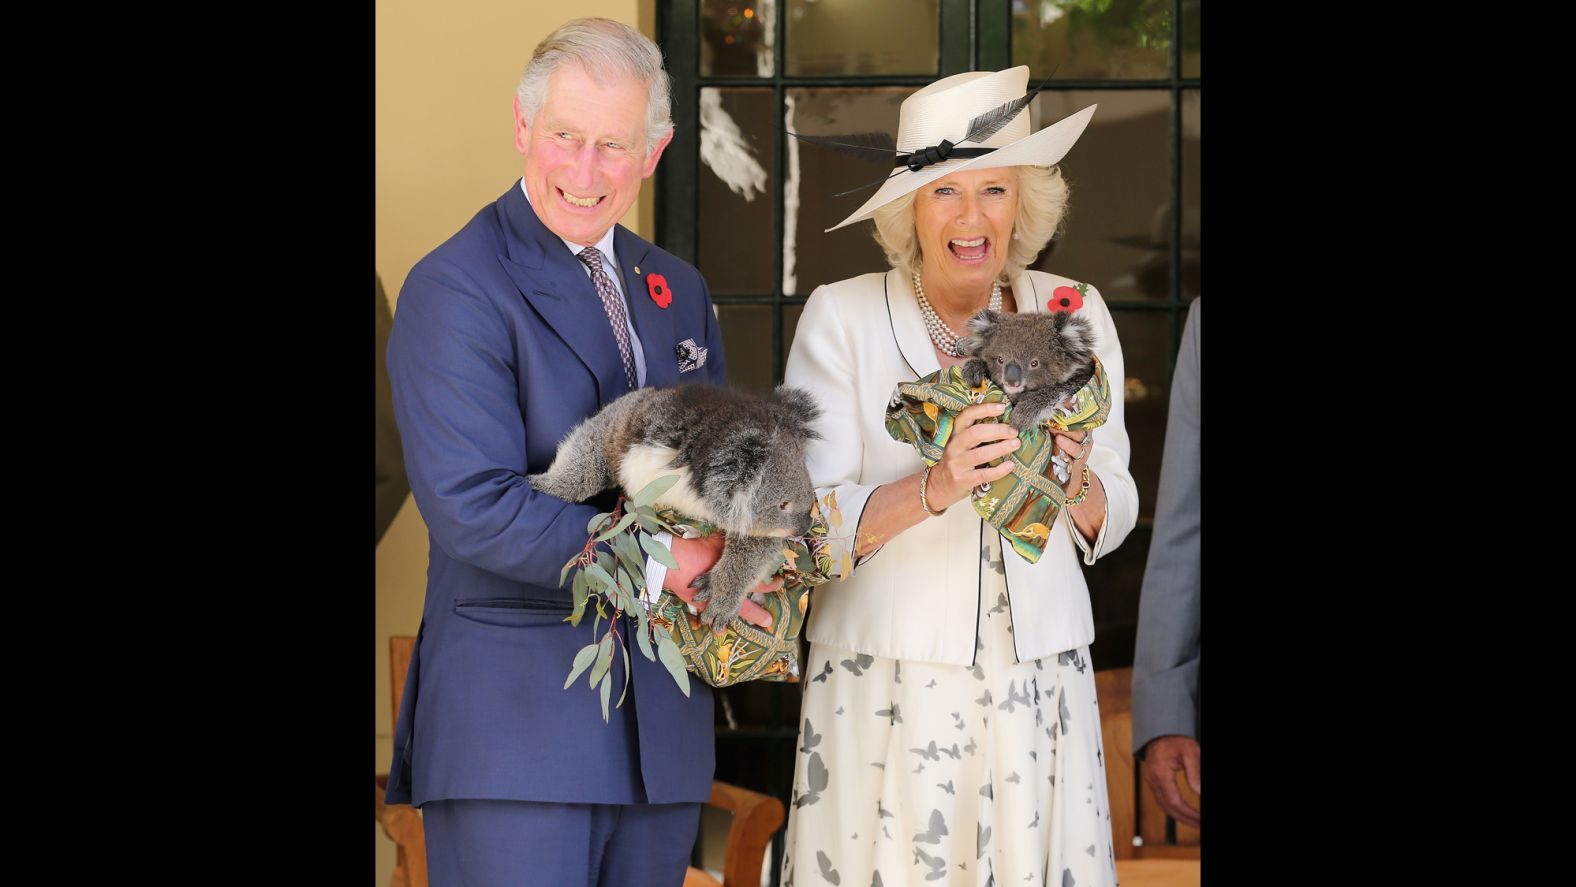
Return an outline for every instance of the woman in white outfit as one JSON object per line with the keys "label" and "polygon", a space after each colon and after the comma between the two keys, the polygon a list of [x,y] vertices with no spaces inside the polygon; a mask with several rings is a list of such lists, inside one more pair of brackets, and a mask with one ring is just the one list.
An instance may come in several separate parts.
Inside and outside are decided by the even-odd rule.
{"label": "woman in white outfit", "polygon": [[[1060,224],[1068,191],[1055,165],[1083,132],[1093,106],[1031,135],[1028,110],[1010,105],[1026,95],[1028,67],[948,76],[907,98],[901,108],[894,172],[868,202],[836,228],[872,217],[892,269],[819,287],[804,305],[784,381],[814,391],[824,411],[808,454],[810,474],[824,502],[833,492],[857,563],[848,579],[817,587],[806,635],[811,642],[783,883],[806,887],[923,884],[1082,887],[1116,884],[1094,677],[1088,655],[1094,624],[1081,567],[1118,546],[1135,524],[1137,505],[1120,394],[1124,370],[1117,330],[1096,289],[1065,278],[1026,270]],[[1058,510],[1043,556],[1031,566],[975,514],[968,500],[972,488],[1008,474],[1012,462],[978,468],[1019,446],[1012,426],[979,419],[1000,414],[1001,405],[973,405],[962,412],[941,461],[928,470],[911,445],[889,438],[883,420],[895,385],[965,361],[952,347],[972,314],[999,301],[1002,311],[1076,310],[1098,335],[1097,354],[1117,393],[1106,422],[1093,433],[1058,433],[1055,444],[1069,462],[1068,505]],[[1011,120],[989,135],[967,140],[981,115],[1004,107]]]}

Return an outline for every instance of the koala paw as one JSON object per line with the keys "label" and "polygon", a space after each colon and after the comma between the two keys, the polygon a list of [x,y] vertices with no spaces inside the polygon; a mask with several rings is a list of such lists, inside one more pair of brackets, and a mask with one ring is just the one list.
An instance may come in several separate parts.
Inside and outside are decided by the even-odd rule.
{"label": "koala paw", "polygon": [[986,377],[986,365],[984,361],[978,358],[973,358],[964,364],[961,369],[961,373],[965,381],[971,386],[977,387],[982,384]]}
{"label": "koala paw", "polygon": [[1009,421],[1011,425],[1021,431],[1027,430],[1036,426],[1040,423],[1041,417],[1037,412],[1029,409],[1015,409]]}

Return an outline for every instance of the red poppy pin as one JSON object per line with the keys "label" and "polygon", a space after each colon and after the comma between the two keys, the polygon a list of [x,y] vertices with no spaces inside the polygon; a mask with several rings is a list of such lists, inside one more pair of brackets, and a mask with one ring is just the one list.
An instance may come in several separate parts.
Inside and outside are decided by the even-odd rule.
{"label": "red poppy pin", "polygon": [[1057,287],[1053,292],[1049,307],[1053,311],[1074,311],[1083,307],[1082,293],[1087,284],[1079,284],[1077,288],[1068,286]]}
{"label": "red poppy pin", "polygon": [[646,276],[646,280],[649,295],[659,308],[667,309],[672,301],[672,294],[664,275],[653,273]]}

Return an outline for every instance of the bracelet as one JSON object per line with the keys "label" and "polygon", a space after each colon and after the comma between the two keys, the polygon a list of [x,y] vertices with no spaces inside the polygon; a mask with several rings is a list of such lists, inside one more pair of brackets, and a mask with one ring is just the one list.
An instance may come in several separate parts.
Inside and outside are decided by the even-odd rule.
{"label": "bracelet", "polygon": [[1082,485],[1080,490],[1076,497],[1066,498],[1064,504],[1068,506],[1080,504],[1086,500],[1090,485],[1090,473],[1087,464],[1082,470]]}
{"label": "bracelet", "polygon": [[921,506],[925,513],[932,517],[939,517],[948,509],[944,508],[939,511],[934,511],[929,507],[926,495],[928,480],[931,471],[935,465],[931,465],[927,467],[922,475],[919,491],[919,497]]}

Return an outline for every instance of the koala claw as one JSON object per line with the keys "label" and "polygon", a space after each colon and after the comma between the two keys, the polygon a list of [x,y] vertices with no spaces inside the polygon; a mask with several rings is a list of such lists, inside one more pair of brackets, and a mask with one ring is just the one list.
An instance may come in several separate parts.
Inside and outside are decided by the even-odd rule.
{"label": "koala claw", "polygon": [[711,600],[711,579],[710,572],[697,575],[691,582],[691,587],[698,589],[690,601],[693,603],[703,602]]}

